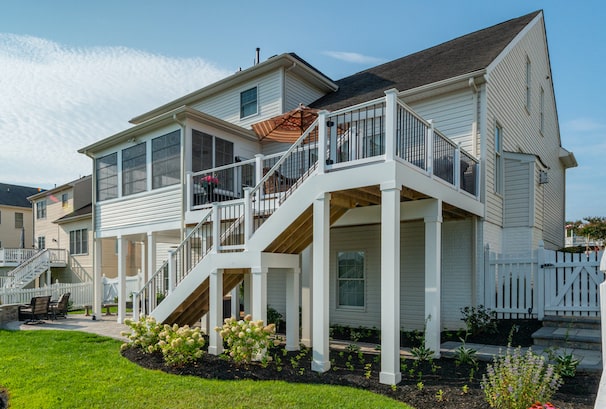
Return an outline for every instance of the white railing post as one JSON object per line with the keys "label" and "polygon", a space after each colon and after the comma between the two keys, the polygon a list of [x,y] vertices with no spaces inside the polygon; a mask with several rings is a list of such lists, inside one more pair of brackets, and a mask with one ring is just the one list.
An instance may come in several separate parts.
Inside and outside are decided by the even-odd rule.
{"label": "white railing post", "polygon": [[214,253],[219,253],[220,251],[220,209],[219,204],[216,202],[212,204],[213,222],[212,229],[213,245]]}
{"label": "white railing post", "polygon": [[483,305],[487,308],[494,309],[494,275],[490,268],[490,248],[489,244],[486,244],[484,250],[484,277],[485,289]]}
{"label": "white railing post", "polygon": [[454,153],[453,167],[454,165],[453,174],[453,183],[457,190],[458,191],[462,190],[460,188],[461,172],[460,174],[461,166],[461,147],[460,143],[458,143]]}
{"label": "white railing post", "polygon": [[193,204],[193,198],[192,173],[190,172],[186,172],[186,210],[187,212],[191,211]]}
{"label": "white railing post", "polygon": [[169,251],[168,275],[168,293],[172,293],[175,287],[176,281],[176,275],[177,263],[175,251]]}
{"label": "white railing post", "polygon": [[427,133],[426,148],[426,155],[427,161],[426,166],[426,170],[431,176],[433,173],[433,155],[434,127],[433,120],[429,120],[428,122],[430,126]]}
{"label": "white railing post", "polygon": [[[255,180],[254,185],[257,186],[260,182],[264,176],[263,171],[263,165],[264,155],[262,154],[256,154],[255,157]],[[263,190],[263,186],[259,186],[259,192],[258,196],[262,198],[264,193]]]}
{"label": "white railing post", "polygon": [[398,90],[394,88],[385,91],[386,99],[386,108],[385,119],[386,123],[385,134],[385,161],[393,161],[395,157],[395,151],[397,131],[397,100]]}
{"label": "white railing post", "polygon": [[323,110],[318,113],[318,173],[321,174],[325,173],[327,157],[326,156],[327,145],[326,124],[326,120],[328,112],[329,111]]}
{"label": "white railing post", "polygon": [[542,240],[539,242],[539,246],[537,250],[537,262],[538,266],[537,283],[537,306],[537,310],[538,320],[543,320],[545,313],[545,252],[544,243]]}
{"label": "white railing post", "polygon": [[133,292],[135,293],[132,293],[133,305],[133,319],[134,321],[138,321],[139,319],[139,297],[137,292]]}
{"label": "white railing post", "polygon": [[253,224],[253,213],[251,191],[254,189],[250,187],[245,187],[244,191],[244,243],[246,249],[248,242],[252,234]]}

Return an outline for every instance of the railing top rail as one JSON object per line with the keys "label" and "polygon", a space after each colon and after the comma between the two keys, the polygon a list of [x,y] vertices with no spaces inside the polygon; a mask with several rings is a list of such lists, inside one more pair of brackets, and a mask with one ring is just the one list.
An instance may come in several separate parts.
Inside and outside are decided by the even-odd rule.
{"label": "railing top rail", "polygon": [[165,260],[162,264],[154,273],[144,284],[140,290],[134,293],[138,296],[143,292],[144,292],[147,287],[153,282],[160,273],[162,271],[163,271],[168,264],[168,260]]}
{"label": "railing top rail", "polygon": [[429,128],[430,127],[433,125],[428,121],[423,118],[417,113],[409,106],[405,103],[399,99],[398,98],[397,103],[400,106],[422,123]]}
{"label": "railing top rail", "polygon": [[380,97],[375,99],[357,104],[352,106],[347,107],[334,111],[329,112],[328,115],[330,117],[347,113],[351,111],[355,111],[365,107],[385,103],[385,97]]}
{"label": "railing top rail", "polygon": [[319,118],[317,118],[307,129],[291,146],[283,155],[274,165],[263,177],[251,191],[251,195],[259,191],[260,187],[265,183],[286,160],[293,151],[299,146],[300,146],[313,130],[318,126],[319,122]]}
{"label": "railing top rail", "polygon": [[206,214],[201,220],[190,232],[182,241],[180,244],[173,252],[176,252],[180,250],[194,233],[199,228],[205,223],[206,223],[211,216],[212,215],[212,211]]}
{"label": "railing top rail", "polygon": [[249,164],[254,164],[256,160],[254,159],[247,159],[249,160],[242,161],[220,166],[219,167],[211,168],[204,170],[192,173],[192,176],[196,176],[201,175],[217,172],[230,169]]}

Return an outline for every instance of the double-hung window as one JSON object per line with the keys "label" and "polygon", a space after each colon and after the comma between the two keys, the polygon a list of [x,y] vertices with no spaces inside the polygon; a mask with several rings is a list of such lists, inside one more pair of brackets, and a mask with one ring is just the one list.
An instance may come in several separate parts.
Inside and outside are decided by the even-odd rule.
{"label": "double-hung window", "polygon": [[365,304],[365,251],[345,251],[337,253],[338,307],[364,308]]}
{"label": "double-hung window", "polygon": [[76,230],[70,231],[70,254],[74,255],[83,254],[88,254],[88,233],[87,229],[80,229]]}
{"label": "double-hung window", "polygon": [[170,133],[152,140],[152,188],[154,189],[179,183],[180,179],[180,131],[174,131]]}
{"label": "double-hung window", "polygon": [[42,200],[38,202],[36,202],[36,219],[45,219],[46,217],[46,200]]}
{"label": "double-hung window", "polygon": [[117,157],[117,153],[113,153],[96,159],[95,163],[96,171],[97,201],[101,201],[118,197],[118,176]]}
{"label": "double-hung window", "polygon": [[244,91],[240,93],[240,118],[244,118],[258,113],[257,86]]}
{"label": "double-hung window", "polygon": [[146,191],[147,189],[147,175],[146,152],[146,143],[144,142],[122,150],[122,195],[125,196]]}
{"label": "double-hung window", "polygon": [[14,215],[15,217],[15,228],[16,228],[20,229],[24,227],[23,220],[23,213],[16,212]]}
{"label": "double-hung window", "polygon": [[41,250],[45,249],[46,248],[45,243],[45,236],[39,236],[37,239],[38,249]]}

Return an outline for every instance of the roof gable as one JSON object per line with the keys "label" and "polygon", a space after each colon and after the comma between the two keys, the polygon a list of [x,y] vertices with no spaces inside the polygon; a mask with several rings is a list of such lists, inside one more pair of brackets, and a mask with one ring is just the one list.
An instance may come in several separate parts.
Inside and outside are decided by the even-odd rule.
{"label": "roof gable", "polygon": [[526,25],[532,21],[541,11],[531,13],[457,38],[430,48],[369,69],[337,81],[338,90],[319,99],[313,103],[311,107],[333,110],[367,101],[383,96],[386,89],[394,88],[403,91],[485,69],[495,59]]}
{"label": "roof gable", "polygon": [[15,185],[10,184],[0,183],[0,205],[20,207],[27,208],[31,208],[31,204],[28,199],[28,197],[38,193],[42,190],[37,188]]}

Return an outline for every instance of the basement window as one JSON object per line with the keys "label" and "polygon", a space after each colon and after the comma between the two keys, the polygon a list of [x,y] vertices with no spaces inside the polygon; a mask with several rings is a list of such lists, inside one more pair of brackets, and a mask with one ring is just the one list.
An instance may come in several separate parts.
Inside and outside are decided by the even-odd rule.
{"label": "basement window", "polygon": [[346,251],[337,253],[338,299],[338,307],[365,308],[365,251]]}

